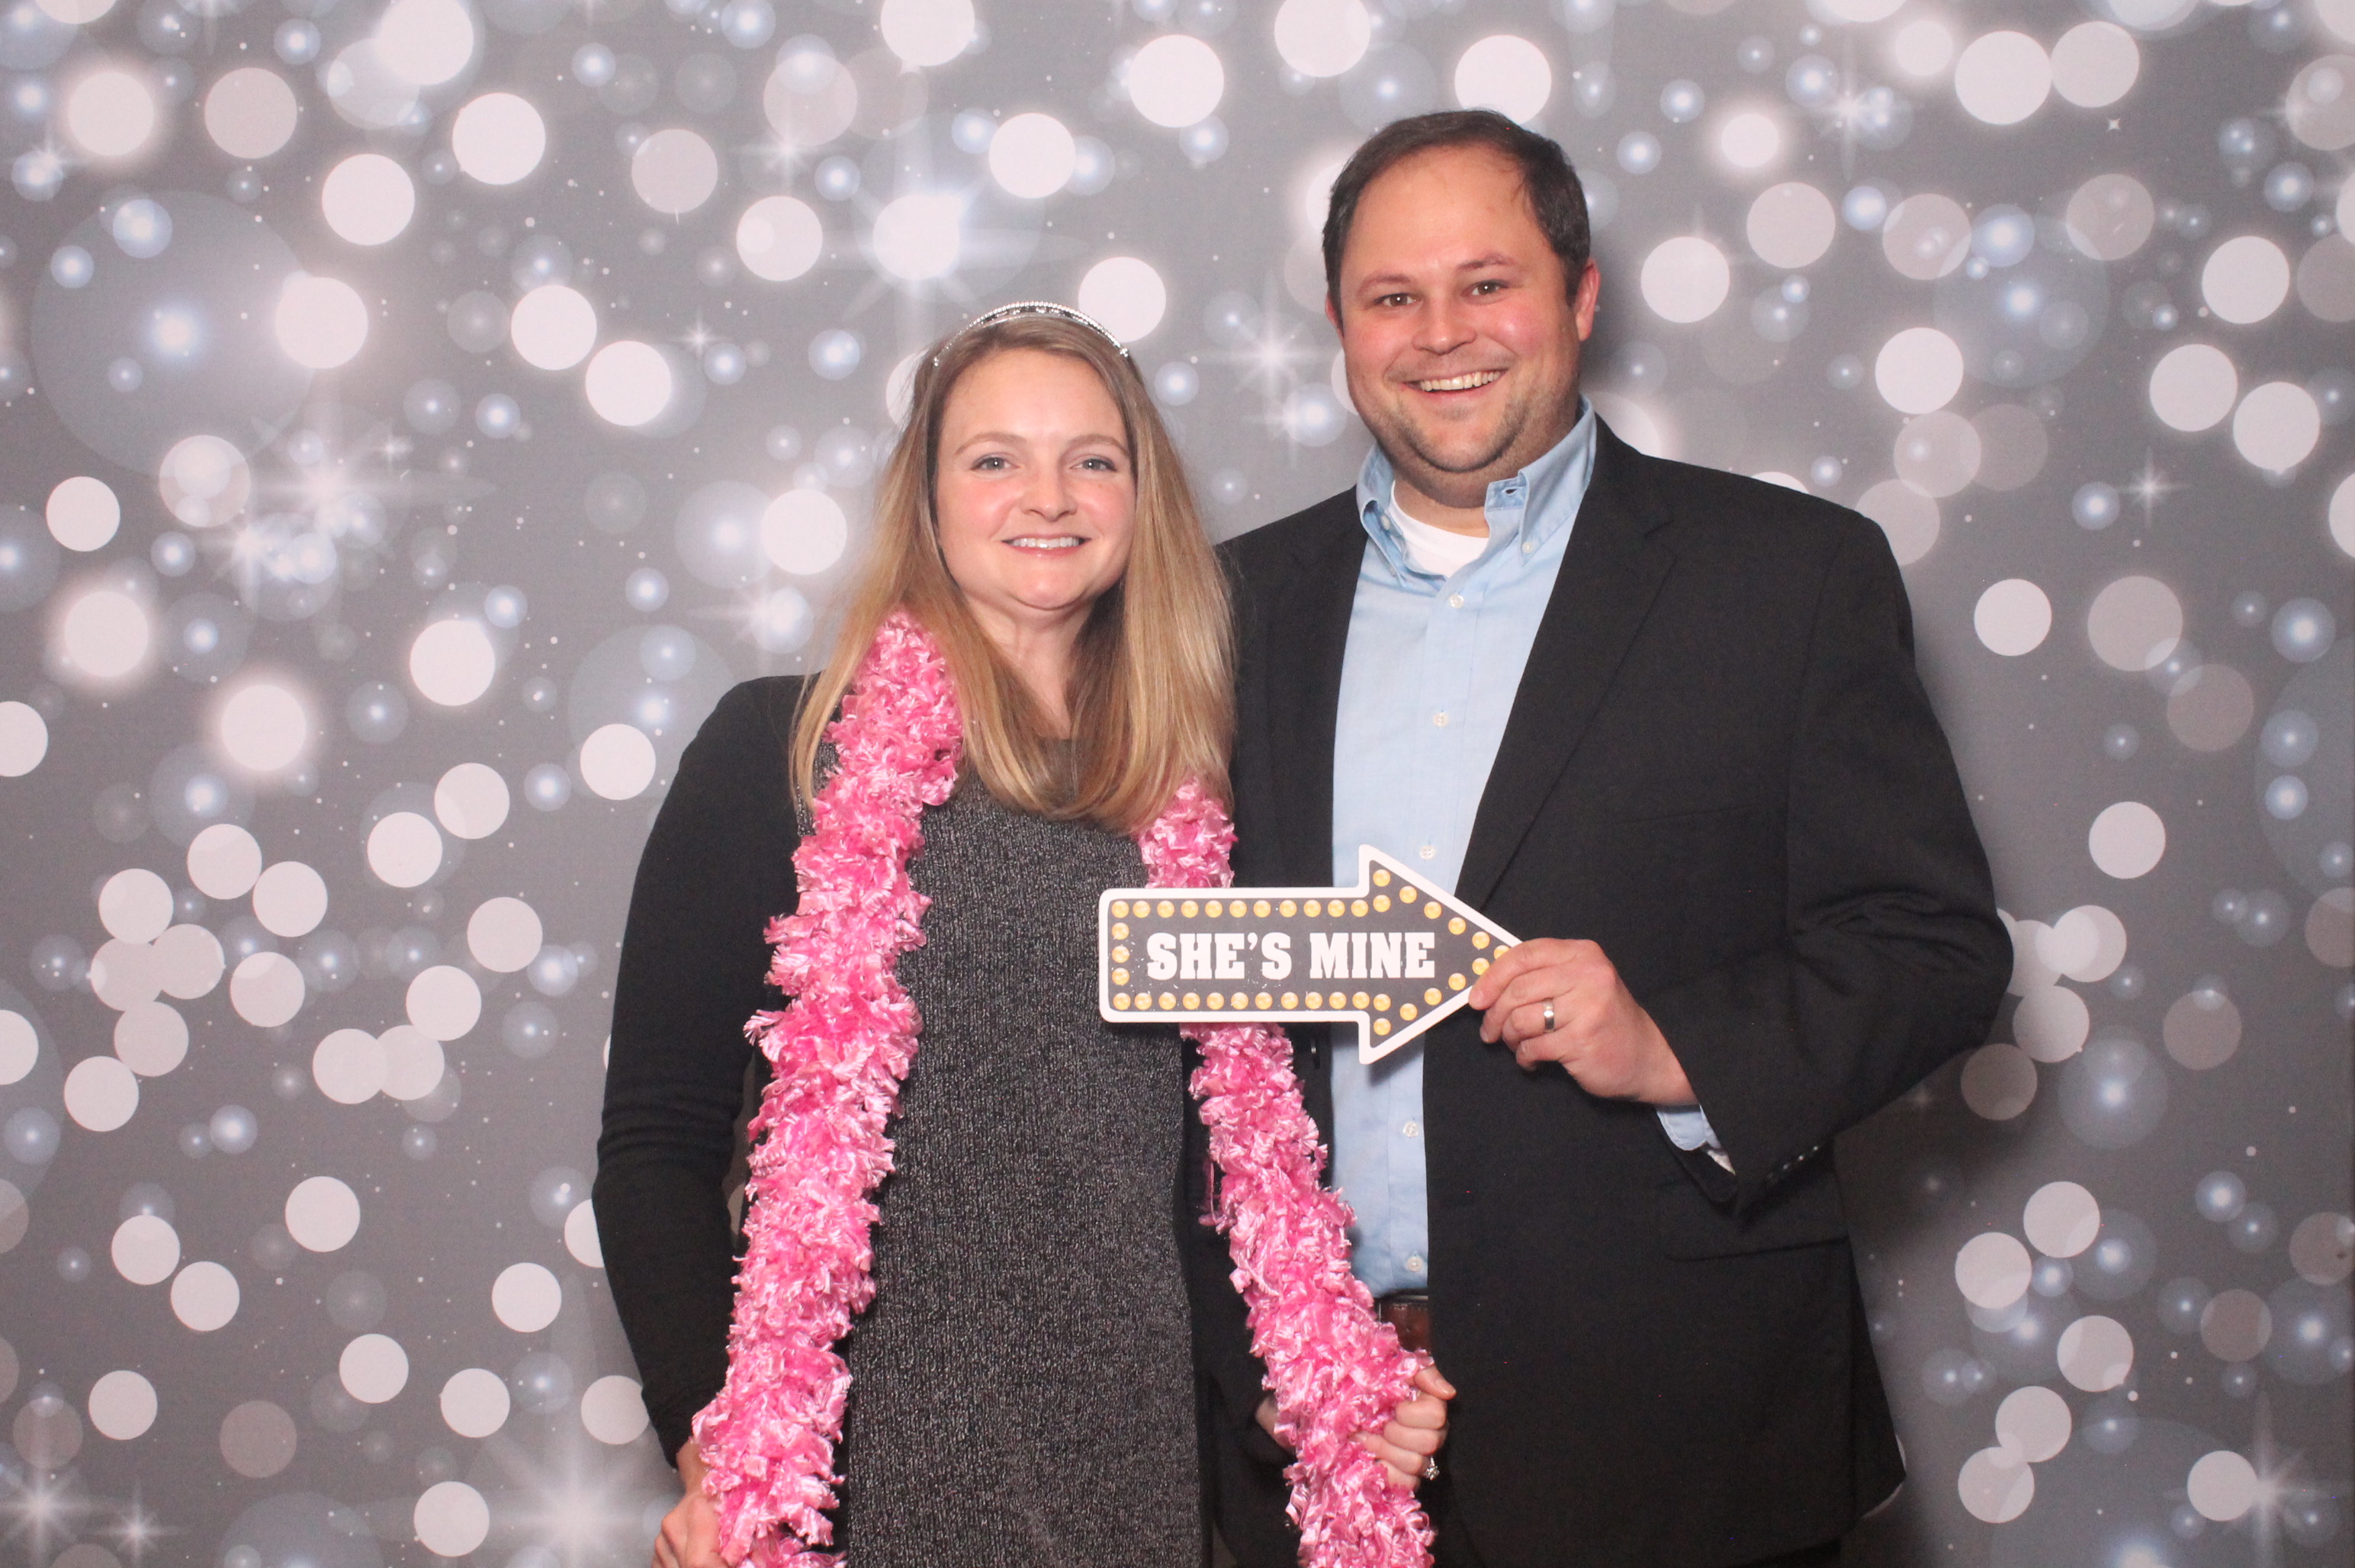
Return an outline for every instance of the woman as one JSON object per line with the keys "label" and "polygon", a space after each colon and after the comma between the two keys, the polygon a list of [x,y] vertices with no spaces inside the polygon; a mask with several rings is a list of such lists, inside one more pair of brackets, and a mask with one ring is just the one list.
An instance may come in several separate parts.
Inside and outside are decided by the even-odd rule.
{"label": "woman", "polygon": [[[1028,304],[993,313],[946,342],[918,375],[910,420],[878,496],[876,539],[825,674],[745,683],[728,694],[687,752],[642,859],[621,962],[596,1197],[608,1272],[659,1436],[686,1488],[655,1545],[659,1568],[701,1568],[745,1550],[749,1517],[847,1549],[859,1568],[1006,1560],[1101,1565],[1194,1563],[1203,1553],[1188,1314],[1178,1245],[1186,1054],[1174,1029],[1107,1026],[1093,1009],[1097,894],[1147,880],[1135,835],[1191,780],[1221,797],[1231,717],[1224,594],[1172,448],[1125,351],[1073,312]],[[753,1019],[771,1055],[821,1064],[770,1090],[755,1128],[751,1239],[730,1361],[731,1225],[721,1193],[755,1057],[744,1020],[775,1003],[762,928],[799,906],[770,933],[795,1007]],[[899,861],[878,848],[899,831],[876,791],[926,764],[948,770],[910,799]],[[862,1179],[884,1172],[868,1263]],[[805,863],[847,880],[817,890],[795,879],[803,842]],[[1438,1401],[1398,1416],[1417,1427],[1415,1467]],[[946,713],[946,742],[934,756],[921,733]],[[807,1438],[841,1420],[841,1453]]]}

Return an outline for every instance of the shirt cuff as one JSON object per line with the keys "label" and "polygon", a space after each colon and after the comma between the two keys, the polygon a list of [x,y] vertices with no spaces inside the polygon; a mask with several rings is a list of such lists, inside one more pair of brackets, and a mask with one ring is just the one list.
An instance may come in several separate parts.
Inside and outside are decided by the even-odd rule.
{"label": "shirt cuff", "polygon": [[1655,1112],[1664,1131],[1673,1145],[1680,1150],[1706,1152],[1716,1164],[1730,1171],[1733,1168],[1704,1111],[1697,1104],[1689,1107],[1662,1108]]}

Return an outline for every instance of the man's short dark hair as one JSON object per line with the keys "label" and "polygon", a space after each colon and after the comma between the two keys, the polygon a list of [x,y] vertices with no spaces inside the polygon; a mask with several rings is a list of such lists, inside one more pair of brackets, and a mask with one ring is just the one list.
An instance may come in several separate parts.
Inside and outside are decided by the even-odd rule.
{"label": "man's short dark hair", "polygon": [[1582,187],[1561,145],[1491,110],[1461,110],[1429,113],[1395,121],[1359,146],[1333,183],[1322,239],[1328,301],[1339,315],[1339,272],[1343,251],[1364,191],[1379,176],[1404,160],[1432,150],[1468,146],[1489,148],[1518,166],[1538,226],[1564,266],[1567,287],[1574,293],[1591,253],[1590,226]]}

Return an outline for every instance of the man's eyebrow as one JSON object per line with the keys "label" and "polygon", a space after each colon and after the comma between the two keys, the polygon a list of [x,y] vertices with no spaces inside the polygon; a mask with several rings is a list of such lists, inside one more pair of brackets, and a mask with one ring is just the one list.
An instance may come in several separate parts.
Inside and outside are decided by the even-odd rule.
{"label": "man's eyebrow", "polygon": [[[1453,270],[1458,273],[1479,271],[1491,268],[1514,266],[1518,264],[1515,258],[1501,252],[1487,254],[1457,263]],[[1386,288],[1399,284],[1411,284],[1414,280],[1403,272],[1374,272],[1360,280],[1359,289],[1378,286]]]}

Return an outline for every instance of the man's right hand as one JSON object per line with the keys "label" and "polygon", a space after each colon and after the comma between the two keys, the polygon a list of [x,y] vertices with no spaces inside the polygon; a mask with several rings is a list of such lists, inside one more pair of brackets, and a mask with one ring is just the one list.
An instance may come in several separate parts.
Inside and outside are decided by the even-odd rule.
{"label": "man's right hand", "polygon": [[718,1549],[719,1529],[716,1511],[703,1487],[707,1467],[697,1444],[691,1440],[679,1450],[677,1462],[684,1496],[664,1519],[655,1543],[652,1568],[726,1568]]}

